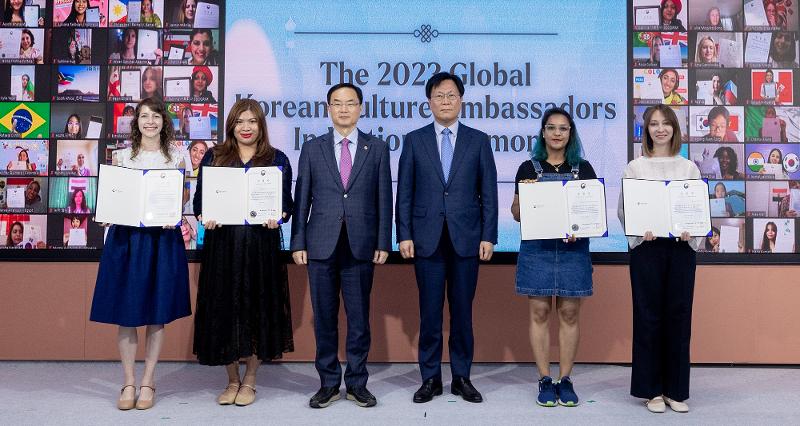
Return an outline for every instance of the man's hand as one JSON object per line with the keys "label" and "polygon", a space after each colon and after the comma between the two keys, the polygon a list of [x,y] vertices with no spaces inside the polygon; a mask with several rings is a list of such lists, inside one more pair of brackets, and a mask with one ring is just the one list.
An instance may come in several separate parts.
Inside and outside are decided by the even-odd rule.
{"label": "man's hand", "polygon": [[384,264],[386,261],[388,257],[388,251],[380,250],[375,250],[373,259],[373,263],[378,264]]}
{"label": "man's hand", "polygon": [[489,261],[493,255],[494,245],[493,243],[486,241],[480,241],[479,256],[480,260],[485,261]]}
{"label": "man's hand", "polygon": [[307,265],[307,251],[305,250],[300,250],[292,253],[292,257],[294,261],[297,265]]}
{"label": "man's hand", "polygon": [[414,258],[414,244],[413,240],[404,240],[399,243],[399,247],[401,255],[404,259],[409,259]]}

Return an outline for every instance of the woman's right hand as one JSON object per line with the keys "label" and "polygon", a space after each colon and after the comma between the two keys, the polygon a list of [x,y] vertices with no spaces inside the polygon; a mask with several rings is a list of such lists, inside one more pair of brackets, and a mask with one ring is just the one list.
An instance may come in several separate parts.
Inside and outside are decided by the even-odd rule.
{"label": "woman's right hand", "polygon": [[536,183],[538,181],[538,177],[537,179],[523,179],[518,182],[519,183]]}
{"label": "woman's right hand", "polygon": [[198,215],[198,219],[203,226],[206,230],[212,230],[216,228],[221,228],[222,226],[221,224],[217,224],[215,220],[203,221],[203,219],[202,215]]}
{"label": "woman's right hand", "polygon": [[646,231],[644,237],[643,235],[643,240],[646,241],[652,241],[656,239],[656,238],[652,232],[653,231]]}

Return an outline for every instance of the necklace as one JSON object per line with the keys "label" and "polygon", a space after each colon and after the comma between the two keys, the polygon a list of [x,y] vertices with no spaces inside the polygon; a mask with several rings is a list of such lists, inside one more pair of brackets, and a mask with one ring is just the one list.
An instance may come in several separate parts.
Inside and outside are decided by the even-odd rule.
{"label": "necklace", "polygon": [[562,162],[556,165],[555,164],[551,164],[555,169],[556,173],[559,173],[560,171],[560,167],[567,161],[562,161]]}

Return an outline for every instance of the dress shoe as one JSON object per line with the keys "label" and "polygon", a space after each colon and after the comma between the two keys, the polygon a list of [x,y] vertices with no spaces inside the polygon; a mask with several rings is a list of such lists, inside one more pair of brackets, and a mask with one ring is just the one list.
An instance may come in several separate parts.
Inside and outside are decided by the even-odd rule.
{"label": "dress shoe", "polygon": [[256,391],[255,387],[247,384],[242,384],[240,387],[235,399],[235,404],[238,406],[245,406],[249,405],[254,402],[255,398]]}
{"label": "dress shoe", "polygon": [[234,404],[240,385],[239,383],[229,383],[223,392],[218,396],[217,401],[218,405],[229,405]]}
{"label": "dress shoe", "polygon": [[664,395],[664,399],[666,403],[673,411],[681,413],[687,413],[689,410],[688,404],[684,402],[674,400],[665,396]]}
{"label": "dress shoe", "polygon": [[651,399],[646,402],[646,406],[649,411],[655,413],[664,413],[666,408],[664,400],[662,396],[658,396]]}
{"label": "dress shoe", "polygon": [[442,383],[440,379],[432,379],[425,380],[419,389],[414,393],[413,400],[414,403],[424,403],[428,402],[432,400],[434,396],[442,395]]}
{"label": "dress shoe", "polygon": [[140,385],[140,399],[141,397],[141,392],[142,388],[147,388],[151,390],[153,394],[151,399],[147,400],[137,399],[135,407],[138,410],[146,410],[152,408],[154,404],[155,396],[155,390],[156,390],[154,386]]}
{"label": "dress shoe", "polygon": [[346,394],[346,398],[353,401],[357,405],[361,407],[372,407],[376,405],[377,401],[374,395],[370,393],[365,386],[353,386],[355,387],[348,388]]}
{"label": "dress shoe", "polygon": [[475,403],[483,402],[482,395],[474,387],[469,379],[461,377],[455,377],[451,384],[451,392],[455,395],[461,396],[465,401]]}
{"label": "dress shoe", "polygon": [[[126,385],[121,388],[120,392],[120,396],[118,400],[117,407],[120,410],[129,410],[135,408],[135,399],[136,389],[135,385]],[[123,399],[122,397],[125,391],[128,387],[133,387],[134,397],[130,399]]]}
{"label": "dress shoe", "polygon": [[329,406],[333,402],[340,399],[340,392],[339,387],[328,387],[322,386],[318,391],[310,400],[309,403],[310,407],[315,408],[324,408]]}

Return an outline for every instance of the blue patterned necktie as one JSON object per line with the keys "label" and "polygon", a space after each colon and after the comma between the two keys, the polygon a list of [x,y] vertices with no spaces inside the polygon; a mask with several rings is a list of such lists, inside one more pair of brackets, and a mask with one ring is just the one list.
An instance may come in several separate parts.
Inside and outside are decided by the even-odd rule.
{"label": "blue patterned necktie", "polygon": [[453,148],[450,137],[451,132],[448,128],[442,129],[441,154],[441,159],[443,174],[446,183],[449,178],[449,174],[451,166],[453,154]]}

